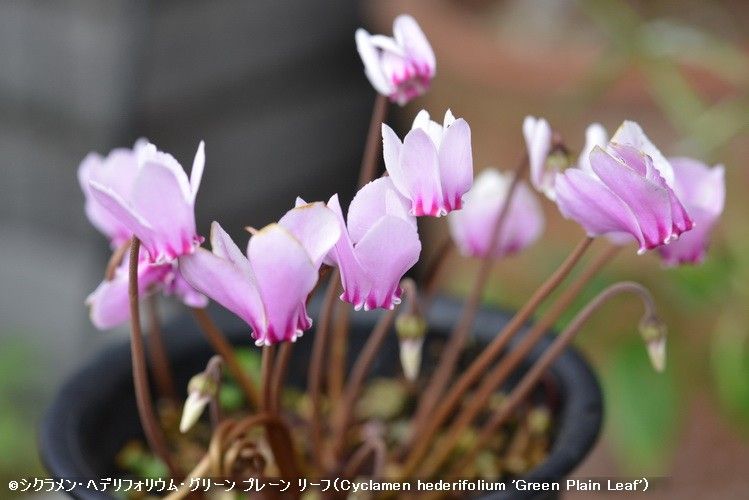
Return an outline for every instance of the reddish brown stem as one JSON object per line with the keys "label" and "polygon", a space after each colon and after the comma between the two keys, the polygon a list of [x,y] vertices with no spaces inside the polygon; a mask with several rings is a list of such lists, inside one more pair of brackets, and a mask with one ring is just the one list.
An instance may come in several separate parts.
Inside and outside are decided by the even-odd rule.
{"label": "reddish brown stem", "polygon": [[[490,365],[501,353],[507,345],[512,337],[523,326],[543,300],[551,294],[570,272],[592,243],[592,238],[586,236],[552,275],[539,287],[528,301],[494,339],[468,367],[453,386],[443,400],[442,405],[451,409],[459,402],[462,397],[479,378],[486,372]],[[442,422],[434,418],[434,414],[419,425],[414,425],[414,433],[409,443],[412,448],[403,469],[404,475],[410,475],[415,469],[428,450],[432,439]],[[439,416],[443,414],[446,410],[440,409]]]}
{"label": "reddish brown stem", "polygon": [[173,403],[177,403],[177,395],[173,378],[171,366],[166,350],[160,325],[157,298],[155,295],[150,295],[147,299],[146,303],[149,323],[149,329],[147,338],[149,350],[148,352],[157,388],[161,397]]}
{"label": "reddish brown stem", "polygon": [[280,346],[279,351],[273,373],[271,382],[270,405],[270,412],[273,414],[279,414],[281,407],[281,400],[283,393],[283,387],[289,363],[293,349],[294,343],[290,342],[283,342]]}
{"label": "reddish brown stem", "polygon": [[128,240],[118,247],[112,254],[109,260],[105,269],[105,280],[110,281],[114,278],[116,270],[120,266],[132,243],[132,239],[128,239]]}
{"label": "reddish brown stem", "polygon": [[388,98],[378,93],[376,97],[372,113],[365,145],[358,184],[360,188],[375,178],[377,160],[380,147],[381,127],[386,118],[388,109]]}
{"label": "reddish brown stem", "polygon": [[231,345],[204,309],[192,308],[193,315],[200,328],[213,348],[223,359],[226,364],[228,369],[232,376],[243,391],[247,400],[254,408],[260,408],[260,397],[257,389],[255,385],[242,368],[237,358]]}
{"label": "reddish brown stem", "polygon": [[262,410],[274,416],[274,412],[270,411],[271,403],[271,379],[276,349],[276,345],[266,345],[262,347],[261,370],[261,386],[263,389],[262,405],[261,406]]}
{"label": "reddish brown stem", "polygon": [[646,288],[636,282],[620,282],[606,288],[587,304],[573,319],[563,332],[558,335],[549,347],[524,376],[487,422],[483,426],[479,436],[472,448],[458,463],[454,468],[453,474],[460,474],[465,467],[474,461],[477,455],[491,438],[496,431],[531,392],[543,375],[575,337],[588,319],[604,304],[611,299],[623,293],[630,293],[638,296],[641,300],[645,309],[643,318],[647,319],[655,317],[655,304],[652,296]]}
{"label": "reddish brown stem", "polygon": [[[617,252],[620,248],[612,245],[598,257],[577,279],[554,304],[550,310],[531,329],[517,346],[495,367],[484,377],[478,389],[472,394],[466,405],[453,420],[444,438],[440,440],[436,449],[426,457],[426,461],[418,470],[418,477],[431,477],[448,457],[466,429],[484,408],[491,395],[501,386],[526,357],[531,350],[570,306],[588,283]],[[447,400],[445,404],[439,406],[434,416],[437,426],[447,419],[454,407]]]}
{"label": "reddish brown stem", "polygon": [[338,401],[341,397],[346,376],[348,341],[348,333],[350,305],[340,301],[335,308],[335,317],[331,341],[328,377],[328,387],[329,399],[332,401]]}
{"label": "reddish brown stem", "polygon": [[353,366],[340,403],[336,408],[333,421],[334,436],[333,447],[333,454],[336,460],[340,458],[344,450],[348,426],[353,415],[354,407],[373,362],[391,328],[395,315],[395,310],[387,310],[379,319]]}
{"label": "reddish brown stem", "polygon": [[[477,311],[495,259],[490,251],[482,259],[471,290],[466,300],[459,320],[450,336],[435,370],[419,402],[413,421],[413,427],[419,429],[430,416],[454,373],[464,347],[470,334],[474,319]],[[528,163],[527,154],[524,154],[514,172],[513,179],[510,185],[493,228],[488,249],[493,249],[500,240],[502,230],[514,192]]]}
{"label": "reddish brown stem", "polygon": [[432,300],[437,291],[445,265],[449,261],[449,257],[454,247],[451,236],[447,236],[439,246],[431,260],[423,273],[421,289],[423,290],[424,304],[424,309],[428,310]]}
{"label": "reddish brown stem", "polygon": [[140,323],[138,277],[138,258],[140,246],[140,239],[134,238],[131,247],[129,270],[129,298],[131,321],[131,351],[133,378],[137,407],[142,427],[149,445],[154,454],[162,460],[168,468],[172,477],[179,477],[179,472],[169,453],[167,442],[152,403],[145,357],[143,336]]}

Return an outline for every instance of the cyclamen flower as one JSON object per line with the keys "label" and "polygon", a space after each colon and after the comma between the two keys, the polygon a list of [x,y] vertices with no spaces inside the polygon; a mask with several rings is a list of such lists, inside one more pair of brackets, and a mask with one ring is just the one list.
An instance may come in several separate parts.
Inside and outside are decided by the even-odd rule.
{"label": "cyclamen flower", "polygon": [[136,149],[137,169],[133,179],[132,172],[122,173],[122,178],[114,174],[106,178],[89,180],[90,193],[95,201],[127,230],[140,239],[149,256],[151,262],[160,263],[172,261],[179,256],[192,253],[203,240],[196,232],[194,210],[195,198],[200,184],[205,162],[204,145],[201,141],[194,160],[189,180],[181,166],[171,155],[159,151],[150,143]]}
{"label": "cyclamen flower", "polygon": [[362,187],[351,202],[345,223],[337,194],[330,199],[328,206],[337,216],[341,231],[340,238],[328,256],[332,262],[340,271],[343,288],[341,299],[353,305],[355,309],[392,308],[401,301],[400,279],[418,260],[421,249],[415,218],[408,213],[408,202],[397,193],[390,178],[382,177]]}
{"label": "cyclamen flower", "polygon": [[584,227],[590,236],[606,234],[618,241],[624,241],[632,236],[639,244],[639,253],[667,244],[692,227],[693,222],[672,189],[668,179],[674,179],[671,166],[644,134],[638,125],[626,121],[612,139],[606,151],[599,146],[595,147],[589,155],[591,171],[584,168],[570,168],[556,175],[555,187],[558,206],[564,217],[573,219]]}
{"label": "cyclamen flower", "polygon": [[313,324],[307,313],[305,301],[317,282],[319,268],[324,257],[341,235],[334,213],[322,203],[314,203],[292,209],[277,223],[268,225],[251,237],[245,256],[218,223],[214,222],[211,228],[211,251],[198,247],[194,253],[179,258],[179,267],[186,280],[195,288],[204,293],[248,323],[253,330],[252,335],[257,345],[268,345],[284,341],[294,341]]}
{"label": "cyclamen flower", "polygon": [[689,213],[695,224],[692,230],[682,235],[679,239],[659,248],[659,253],[667,265],[690,264],[698,264],[704,260],[709,244],[709,240],[712,229],[723,211],[725,199],[725,188],[724,167],[720,165],[710,168],[702,162],[688,158],[670,158],[669,160],[674,172],[674,191]]}
{"label": "cyclamen flower", "polygon": [[[526,144],[530,173],[530,179],[534,188],[553,201],[557,198],[554,187],[555,177],[559,169],[547,164],[547,160],[552,148],[552,130],[546,119],[527,116],[523,124],[523,133]],[[578,160],[577,167],[592,173],[589,160],[590,153],[596,145],[603,147],[608,143],[608,136],[606,131],[599,123],[593,123],[587,127],[585,135],[585,144]]]}
{"label": "cyclamen flower", "polygon": [[[129,298],[129,254],[126,254],[122,262],[115,271],[113,278],[109,280],[103,280],[94,291],[87,297],[86,302],[90,309],[90,318],[94,326],[101,330],[110,329],[125,323],[130,319]],[[175,262],[156,264],[149,262],[145,251],[141,251],[138,267],[138,286],[139,296],[143,297],[159,291],[167,295],[175,295],[185,304],[190,307],[202,308],[207,306],[208,299],[188,285],[180,274]]]}
{"label": "cyclamen flower", "polygon": [[358,29],[355,34],[357,49],[364,64],[366,76],[376,91],[402,106],[411,100],[425,93],[428,89],[435,74],[436,61],[434,53],[427,39],[414,18],[408,15],[400,15],[395,20],[393,26],[393,38],[382,35],[372,35],[362,28]]}
{"label": "cyclamen flower", "polygon": [[442,125],[431,120],[428,111],[422,110],[417,115],[410,130],[402,142],[387,124],[382,124],[383,156],[387,171],[396,189],[406,198],[411,201],[410,213],[417,216],[429,215],[440,216],[462,207],[462,197],[471,187],[473,179],[473,164],[470,127],[463,118],[456,119],[449,109],[446,113]]}
{"label": "cyclamen flower", "polygon": [[512,180],[512,174],[502,173],[495,169],[486,169],[478,175],[471,190],[465,195],[463,209],[451,213],[448,220],[452,238],[463,255],[478,257],[484,257],[488,254],[497,258],[513,254],[520,251],[534,243],[542,234],[544,226],[544,216],[539,202],[526,184],[522,181],[516,186],[496,244],[492,249],[490,245],[493,231],[506,199]]}

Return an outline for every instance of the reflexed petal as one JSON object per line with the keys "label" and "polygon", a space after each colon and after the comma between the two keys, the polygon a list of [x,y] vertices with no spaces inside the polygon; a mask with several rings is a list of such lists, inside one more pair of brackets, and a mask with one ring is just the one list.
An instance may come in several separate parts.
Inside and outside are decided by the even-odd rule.
{"label": "reflexed petal", "polygon": [[471,129],[463,118],[456,120],[446,130],[438,152],[441,183],[444,200],[444,204],[449,210],[460,209],[462,202],[462,195],[470,189],[473,179],[473,161],[471,143]]}
{"label": "reflexed petal", "polygon": [[289,231],[303,246],[309,255],[315,267],[318,269],[324,257],[340,238],[341,230],[335,215],[322,201],[299,206],[289,211],[277,222]]}
{"label": "reflexed petal", "polygon": [[416,224],[415,218],[408,213],[410,207],[408,201],[398,194],[390,177],[381,177],[362,187],[357,193],[350,204],[347,216],[347,226],[350,238],[354,244],[362,239],[366,233],[380,218],[389,213],[411,221],[414,228]]}
{"label": "reflexed petal", "polygon": [[711,169],[702,162],[688,158],[670,158],[669,161],[673,167],[675,176],[674,190],[679,200],[690,210],[698,207],[713,215],[717,216],[722,213],[725,201],[725,179],[724,168],[721,164]]}
{"label": "reflexed petal", "polygon": [[91,194],[94,200],[125,227],[132,234],[137,235],[146,249],[155,249],[155,237],[153,229],[148,221],[144,220],[138,213],[134,212],[130,205],[118,194],[111,189],[92,180],[89,184],[91,190]]}
{"label": "reflexed petal", "polygon": [[693,208],[690,211],[696,223],[692,229],[682,234],[678,239],[671,242],[658,248],[660,254],[664,263],[668,266],[674,266],[684,264],[700,264],[706,256],[710,241],[710,236],[714,225],[716,221],[715,217],[698,208]]}
{"label": "reflexed petal", "polygon": [[201,141],[198,147],[193,163],[190,176],[191,199],[194,204],[197,193],[201,182],[205,164],[205,148],[204,141]]}
{"label": "reflexed petal", "polygon": [[431,119],[429,113],[425,110],[421,110],[416,116],[412,125],[412,130],[417,129],[424,130],[434,144],[438,149],[443,139],[444,131],[443,126]]}
{"label": "reflexed petal", "polygon": [[443,128],[445,129],[452,125],[455,121],[456,119],[450,109],[448,109],[445,114],[443,121]]}
{"label": "reflexed petal", "polygon": [[606,130],[600,123],[593,123],[587,127],[585,134],[585,144],[583,149],[580,154],[577,165],[581,170],[594,175],[590,162],[589,156],[595,146],[605,147],[608,142],[608,135]]}
{"label": "reflexed petal", "polygon": [[254,276],[248,260],[244,253],[238,247],[218,222],[214,221],[211,225],[210,240],[213,254],[229,262],[245,275],[247,279],[254,282]]}
{"label": "reflexed petal", "polygon": [[645,134],[638,123],[631,121],[624,121],[612,137],[610,142],[632,146],[651,157],[654,166],[661,174],[669,186],[673,187],[674,176],[672,167],[668,161],[658,149]]}
{"label": "reflexed petal", "polygon": [[395,40],[404,48],[409,57],[429,68],[429,76],[433,75],[436,64],[435,56],[432,48],[423,32],[414,18],[409,15],[400,15],[395,20],[393,26],[393,32]]}
{"label": "reflexed petal", "polygon": [[279,224],[269,224],[250,239],[248,250],[249,260],[256,277],[267,317],[267,327],[265,331],[256,332],[256,343],[274,343],[282,341],[293,341],[302,333],[298,328],[298,319],[307,296],[313,289],[318,277],[318,271],[304,247],[289,231]]}
{"label": "reflexed petal", "polygon": [[411,224],[397,217],[391,216],[385,216],[374,225],[354,248],[354,253],[362,268],[366,269],[371,279],[371,286],[364,303],[365,309],[372,309],[378,307],[391,308],[399,302],[400,291],[398,286],[403,274],[417,262],[421,251],[421,245],[417,233]]}
{"label": "reflexed petal", "polygon": [[441,207],[443,197],[439,173],[439,162],[435,146],[424,131],[420,129],[413,129],[406,135],[400,157],[400,163],[404,180],[409,192],[407,196],[412,202],[412,213],[417,216],[426,215],[440,215],[445,211]]}
{"label": "reflexed petal", "polygon": [[197,248],[193,254],[181,256],[179,260],[179,270],[186,281],[196,289],[217,302],[241,318],[251,326],[254,332],[264,331],[266,318],[259,291],[247,278],[245,274],[239,267],[203,248]]}
{"label": "reflexed petal", "polygon": [[392,87],[385,77],[380,64],[380,57],[377,49],[373,44],[371,40],[371,36],[366,30],[359,28],[355,34],[356,45],[359,54],[365,67],[365,73],[370,82],[378,93],[388,96],[394,91]]}
{"label": "reflexed petal", "polygon": [[649,164],[650,160],[647,156],[641,155],[646,169],[645,176],[637,171],[638,169],[634,162],[621,162],[604,151],[599,147],[595,147],[590,156],[591,164],[594,171],[605,185],[629,207],[636,219],[642,233],[646,248],[651,249],[667,242],[671,239],[673,222],[671,215],[671,202],[667,188],[657,182],[652,176],[648,170],[652,168]]}
{"label": "reflexed petal", "polygon": [[531,182],[535,189],[545,193],[548,196],[553,199],[554,172],[546,172],[546,160],[551,149],[552,131],[546,119],[527,116],[523,123],[523,133],[527,149],[530,171],[530,176]]}
{"label": "reflexed petal", "polygon": [[175,265],[173,278],[169,284],[165,289],[165,293],[174,295],[184,304],[189,307],[196,308],[204,308],[208,306],[209,301],[207,296],[197,291],[187,282],[179,271],[178,266],[174,263]]}
{"label": "reflexed petal", "polygon": [[557,196],[556,201],[562,215],[566,218],[574,220],[582,226],[591,237],[609,233],[627,233],[633,236],[640,244],[641,251],[647,248],[638,224],[630,208],[618,197],[611,192],[601,181],[578,169],[572,168],[556,175],[555,189]]}
{"label": "reflexed petal", "polygon": [[406,181],[400,161],[400,157],[402,148],[402,143],[393,130],[387,125],[383,123],[381,128],[383,143],[383,159],[389,176],[396,188],[406,197],[410,196],[409,186]]}
{"label": "reflexed petal", "polygon": [[358,310],[363,306],[365,294],[370,288],[370,279],[359,263],[354,253],[354,247],[346,227],[337,195],[333,195],[328,203],[328,207],[337,215],[342,232],[341,237],[329,255],[332,264],[338,267],[341,277],[342,286],[344,291],[340,298],[350,303]]}

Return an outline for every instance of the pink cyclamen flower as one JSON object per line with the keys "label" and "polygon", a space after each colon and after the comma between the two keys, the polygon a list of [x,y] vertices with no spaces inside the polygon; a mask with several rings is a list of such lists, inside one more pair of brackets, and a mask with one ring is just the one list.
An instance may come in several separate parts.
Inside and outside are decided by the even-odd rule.
{"label": "pink cyclamen flower", "polygon": [[[170,155],[159,151],[151,143],[136,149],[137,171],[134,178],[128,183],[122,182],[115,176],[105,179],[93,179],[89,181],[90,192],[94,200],[123,226],[141,241],[153,263],[161,263],[173,260],[179,256],[192,253],[203,240],[197,235],[194,211],[195,198],[200,184],[205,162],[204,145],[202,141],[195,156],[189,180],[181,165]],[[129,176],[133,173],[122,174]]]}
{"label": "pink cyclamen flower", "polygon": [[448,218],[451,236],[463,255],[478,257],[484,257],[488,254],[498,258],[516,253],[533,244],[542,234],[544,226],[544,216],[539,202],[526,183],[521,182],[517,185],[509,206],[509,211],[503,222],[498,243],[490,249],[492,234],[512,181],[512,174],[502,173],[495,169],[486,169],[478,175],[471,190],[465,195],[463,209],[451,213]]}
{"label": "pink cyclamen flower", "polygon": [[692,230],[682,235],[679,239],[659,248],[659,252],[666,264],[671,266],[681,264],[698,264],[704,260],[709,244],[710,235],[713,227],[723,211],[725,199],[725,184],[724,167],[720,165],[710,168],[702,162],[688,158],[670,158],[669,160],[674,172],[674,191],[689,213],[695,224]]}
{"label": "pink cyclamen flower", "polygon": [[358,29],[355,34],[357,49],[364,64],[366,75],[376,91],[402,106],[426,92],[435,73],[436,63],[434,53],[426,37],[413,17],[406,15],[400,15],[395,20],[393,26],[393,38],[382,35],[372,35],[362,28]]}
{"label": "pink cyclamen flower", "polygon": [[78,179],[85,198],[85,212],[92,225],[108,238],[113,248],[119,247],[132,237],[132,231],[121,221],[95,200],[89,183],[94,182],[102,185],[111,186],[114,191],[125,193],[129,193],[132,189],[138,170],[138,162],[137,157],[140,150],[146,146],[147,142],[143,140],[138,140],[132,149],[126,148],[114,149],[105,157],[93,152],[88,154],[81,163],[78,169]]}
{"label": "pink cyclamen flower", "polygon": [[673,172],[671,166],[634,122],[625,122],[613,137],[606,150],[597,145],[589,155],[590,171],[585,168],[570,168],[556,175],[555,188],[558,206],[563,216],[574,220],[583,226],[590,236],[607,235],[620,243],[633,238],[639,243],[639,253],[667,244],[692,228],[693,222],[667,180],[667,175],[673,180]]}
{"label": "pink cyclamen flower", "polygon": [[422,110],[417,115],[410,130],[402,142],[387,124],[382,124],[383,156],[387,171],[396,189],[406,198],[411,201],[411,214],[418,216],[428,215],[441,216],[462,207],[462,197],[471,187],[473,179],[473,164],[470,127],[463,118],[456,119],[449,109],[446,113],[442,125],[431,120],[428,112]]}
{"label": "pink cyclamen flower", "polygon": [[317,282],[319,269],[324,257],[340,236],[340,230],[334,213],[322,203],[312,203],[292,209],[277,223],[268,225],[251,237],[245,256],[218,223],[214,222],[211,228],[211,251],[198,247],[194,253],[179,258],[179,267],[187,282],[247,322],[253,330],[252,335],[257,345],[268,345],[284,341],[294,341],[313,324],[307,313],[305,302]]}
{"label": "pink cyclamen flower", "polygon": [[340,270],[343,292],[341,299],[352,304],[355,309],[393,308],[400,302],[401,290],[399,284],[403,276],[418,260],[421,249],[415,218],[408,213],[408,202],[397,193],[390,178],[382,177],[362,187],[351,202],[345,222],[337,194],[331,198],[328,205],[337,216],[341,231],[340,238],[328,256],[332,264]]}
{"label": "pink cyclamen flower", "polygon": [[[527,116],[523,124],[523,133],[527,150],[531,183],[536,190],[542,193],[553,202],[556,198],[555,186],[555,176],[560,170],[547,164],[547,160],[552,148],[552,130],[546,119]],[[593,123],[587,127],[585,135],[585,144],[578,160],[577,166],[582,169],[591,172],[589,158],[590,153],[595,146],[605,146],[608,141],[607,131],[598,123]]]}
{"label": "pink cyclamen flower", "polygon": [[[129,252],[116,270],[112,280],[103,280],[93,292],[86,298],[86,303],[89,307],[89,315],[94,326],[101,330],[110,329],[125,323],[130,319],[129,296]],[[150,262],[144,250],[141,250],[138,268],[138,286],[139,296],[143,297],[160,291],[166,295],[174,295],[182,302],[188,306],[202,308],[207,306],[208,299],[184,282],[175,262],[156,264]]]}

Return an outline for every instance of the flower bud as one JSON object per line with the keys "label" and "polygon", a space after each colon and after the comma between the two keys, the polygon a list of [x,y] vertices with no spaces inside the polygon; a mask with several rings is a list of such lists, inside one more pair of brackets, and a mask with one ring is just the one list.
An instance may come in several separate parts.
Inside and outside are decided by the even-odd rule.
{"label": "flower bud", "polygon": [[207,373],[201,372],[191,378],[188,384],[188,396],[184,405],[179,428],[181,433],[185,433],[197,422],[205,408],[212,398],[216,397],[218,392],[218,385]]}
{"label": "flower bud", "polygon": [[404,374],[409,381],[413,381],[418,377],[422,356],[422,349],[427,327],[425,320],[419,314],[402,314],[396,320],[395,324],[396,332],[399,338],[400,358]]}
{"label": "flower bud", "polygon": [[661,372],[665,369],[666,359],[666,344],[667,328],[664,322],[654,315],[643,319],[640,323],[639,328],[641,336],[645,342],[649,357],[653,366],[656,371]]}

